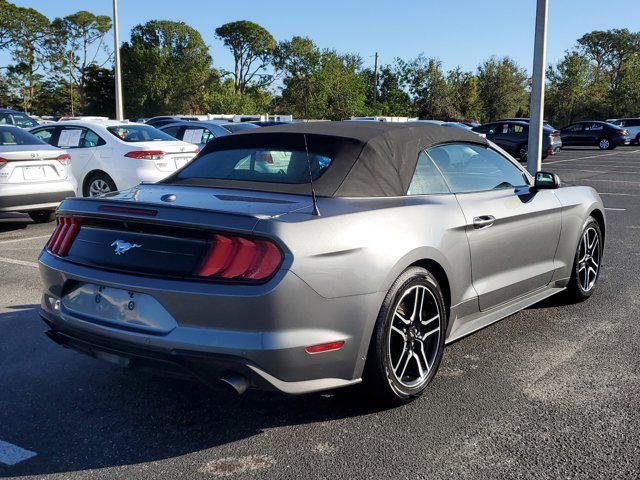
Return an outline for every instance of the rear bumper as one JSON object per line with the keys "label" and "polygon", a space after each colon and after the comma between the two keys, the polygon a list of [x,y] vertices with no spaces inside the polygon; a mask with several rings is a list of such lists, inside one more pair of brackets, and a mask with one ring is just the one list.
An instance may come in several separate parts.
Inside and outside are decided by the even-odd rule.
{"label": "rear bumper", "polygon": [[[40,268],[45,287],[41,307],[41,315],[51,329],[50,337],[61,344],[101,359],[125,359],[121,362],[132,367],[150,367],[156,370],[191,375],[213,385],[226,373],[238,374],[248,378],[252,387],[298,394],[347,386],[360,381],[370,335],[383,293],[328,299],[322,297],[291,272],[282,271],[267,284],[252,286],[209,284],[135,276],[99,270],[69,263],[43,252],[40,259]],[[150,332],[123,325],[106,324],[98,320],[77,315],[65,308],[65,292],[69,285],[84,282],[133,291],[154,297],[175,321],[176,326],[167,332]],[[310,355],[306,352],[305,346],[344,340],[346,344],[339,350]]]}
{"label": "rear bumper", "polygon": [[24,211],[44,209],[54,209],[66,198],[75,196],[72,184],[68,181],[51,184],[18,184],[14,185],[6,184],[0,186],[0,211]]}

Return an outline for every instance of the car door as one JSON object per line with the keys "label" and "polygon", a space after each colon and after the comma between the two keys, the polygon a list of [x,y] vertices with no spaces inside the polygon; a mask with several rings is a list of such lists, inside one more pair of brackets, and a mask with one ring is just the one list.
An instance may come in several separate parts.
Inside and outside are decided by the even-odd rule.
{"label": "car door", "polygon": [[77,126],[61,126],[56,141],[55,145],[60,148],[67,150],[71,158],[71,171],[78,184],[78,193],[81,194],[82,186],[85,174],[91,169],[90,166],[94,157],[92,149],[95,145],[91,142],[85,143],[85,138],[88,131],[86,128]]}
{"label": "car door", "polygon": [[579,123],[567,126],[561,130],[561,138],[563,145],[575,145],[579,144],[584,125]]}
{"label": "car door", "polygon": [[581,135],[582,139],[582,145],[597,145],[602,136],[604,132],[604,128],[603,124],[594,122],[584,124],[584,129]]}
{"label": "car door", "polygon": [[430,148],[428,152],[445,177],[450,189],[456,196],[464,214],[472,264],[472,281],[479,298],[480,310],[486,310],[543,287],[551,281],[554,270],[555,254],[559,239],[561,224],[561,205],[552,190],[533,190],[530,178],[523,169],[497,151],[489,147],[467,144],[449,144]]}
{"label": "car door", "polygon": [[492,141],[510,153],[515,153],[515,147],[513,139],[513,135],[511,125],[508,123],[498,123],[495,128],[493,138],[491,138]]}

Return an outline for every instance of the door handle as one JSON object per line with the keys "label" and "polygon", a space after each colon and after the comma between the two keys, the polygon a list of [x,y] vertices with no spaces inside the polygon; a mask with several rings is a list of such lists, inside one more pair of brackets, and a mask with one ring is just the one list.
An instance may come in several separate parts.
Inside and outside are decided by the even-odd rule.
{"label": "door handle", "polygon": [[479,229],[486,228],[492,226],[495,220],[495,217],[490,215],[486,215],[482,216],[474,217],[473,221],[473,225],[475,229]]}

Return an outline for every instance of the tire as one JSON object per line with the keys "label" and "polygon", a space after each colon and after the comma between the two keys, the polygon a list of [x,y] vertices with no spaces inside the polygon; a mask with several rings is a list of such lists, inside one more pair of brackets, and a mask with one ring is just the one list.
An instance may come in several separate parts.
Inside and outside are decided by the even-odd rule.
{"label": "tire", "polygon": [[635,141],[636,145],[640,145],[640,133],[636,136]]}
{"label": "tire", "polygon": [[117,189],[115,183],[110,176],[103,172],[95,172],[88,177],[84,184],[83,191],[83,196],[88,197],[100,195],[107,193],[116,191]]}
{"label": "tire", "polygon": [[[399,405],[410,402],[422,394],[437,372],[443,353],[447,319],[447,313],[443,293],[436,279],[426,269],[418,267],[410,267],[401,274],[391,287],[385,298],[378,316],[371,341],[364,373],[364,386],[370,396],[387,406]],[[422,308],[415,308],[417,298],[422,300]]]}
{"label": "tire", "polygon": [[[568,300],[575,303],[586,300],[593,294],[600,272],[602,264],[603,241],[600,227],[597,221],[593,217],[589,217],[583,227],[576,251],[571,278],[567,286],[566,295]],[[592,240],[598,243],[590,247]],[[587,249],[587,255],[585,256],[584,252],[585,246]]]}
{"label": "tire", "polygon": [[528,152],[528,146],[527,144],[523,144],[519,146],[517,150],[519,159],[520,159],[520,162],[527,162]]}
{"label": "tire", "polygon": [[38,210],[34,211],[27,212],[33,222],[39,224],[52,222],[55,218],[55,210]]}
{"label": "tire", "polygon": [[612,141],[608,138],[604,137],[605,138],[600,139],[598,143],[598,146],[600,150],[610,150],[614,148],[615,148],[615,146]]}

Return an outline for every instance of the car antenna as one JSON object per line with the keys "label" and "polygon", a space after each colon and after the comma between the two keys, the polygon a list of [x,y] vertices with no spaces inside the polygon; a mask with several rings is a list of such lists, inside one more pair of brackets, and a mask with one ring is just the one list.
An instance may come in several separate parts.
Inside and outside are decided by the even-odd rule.
{"label": "car antenna", "polygon": [[320,212],[318,208],[317,199],[316,193],[313,184],[313,178],[311,164],[307,142],[306,134],[303,134],[304,141],[307,161],[308,164],[309,180],[311,190],[313,206],[313,210],[312,215],[317,216],[321,216]]}

